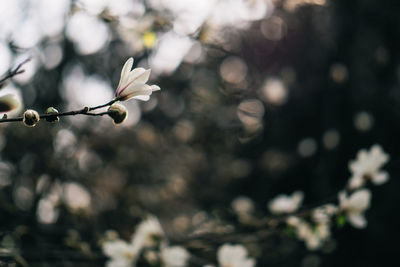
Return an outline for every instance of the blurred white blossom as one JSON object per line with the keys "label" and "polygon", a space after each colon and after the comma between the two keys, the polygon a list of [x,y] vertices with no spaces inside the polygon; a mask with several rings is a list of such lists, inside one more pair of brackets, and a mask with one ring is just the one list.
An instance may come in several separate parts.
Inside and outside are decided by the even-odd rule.
{"label": "blurred white blossom", "polygon": [[350,189],[355,189],[359,188],[363,186],[367,180],[371,180],[375,185],[379,185],[387,182],[389,178],[389,174],[385,171],[381,171],[380,168],[389,161],[389,155],[384,152],[380,145],[373,145],[369,151],[363,149],[358,152],[356,160],[350,161],[349,168],[352,173],[352,175],[349,181],[349,185],[348,185]]}
{"label": "blurred white blossom", "polygon": [[218,261],[220,267],[251,267],[255,266],[255,261],[253,258],[249,258],[247,254],[248,254],[247,250],[244,246],[240,245],[237,245],[225,244],[219,248],[217,253],[217,257]]}
{"label": "blurred white blossom", "polygon": [[312,214],[312,218],[314,222],[319,223],[325,223],[330,221],[332,216],[336,214],[338,210],[338,207],[332,204],[328,204],[321,206],[313,210]]}
{"label": "blurred white blossom", "polygon": [[292,216],[287,219],[287,224],[295,228],[296,234],[299,239],[305,242],[306,246],[309,250],[314,250],[318,249],[323,245],[325,241],[329,239],[331,234],[330,229],[330,221],[324,222],[320,222],[315,224],[311,224],[304,220],[294,216]]}
{"label": "blurred white blossom", "polygon": [[254,210],[254,205],[253,201],[249,198],[244,196],[239,196],[234,199],[231,204],[232,209],[234,210],[236,214],[241,215],[245,215],[253,212]]}
{"label": "blurred white blossom", "polygon": [[163,246],[161,250],[161,259],[164,267],[182,267],[186,266],[189,256],[189,254],[187,250],[182,247],[178,246],[173,246],[169,247],[167,246]]}
{"label": "blurred white blossom", "polygon": [[362,189],[355,192],[349,197],[347,196],[346,192],[339,192],[339,205],[341,211],[345,212],[347,219],[350,223],[350,224],[356,228],[364,228],[368,225],[364,214],[365,210],[369,208],[370,205],[371,193],[368,189]]}
{"label": "blurred white blossom", "polygon": [[301,204],[303,200],[304,195],[303,192],[299,191],[295,191],[291,196],[285,195],[283,194],[279,195],[269,202],[268,207],[271,213],[276,214],[292,213],[293,212],[297,210]]}
{"label": "blurred white blossom", "polygon": [[[130,267],[134,266],[138,256],[143,248],[150,247],[159,244],[157,241],[161,241],[164,234],[160,224],[157,218],[153,216],[149,216],[148,218],[139,224],[134,235],[133,235],[130,243],[120,239],[116,239],[105,241],[102,245],[103,253],[111,259],[106,265],[110,267]],[[173,250],[168,250],[161,255],[166,257],[164,261],[172,262],[171,255],[180,256],[180,258],[175,260],[183,263],[183,252],[180,250],[173,247]],[[169,266],[173,265],[166,265]]]}
{"label": "blurred white blossom", "polygon": [[154,216],[149,216],[146,220],[140,223],[137,228],[135,233],[132,238],[132,243],[143,247],[150,247],[156,245],[157,243],[164,235],[161,225],[157,218]]}
{"label": "blurred white blossom", "polygon": [[120,81],[115,93],[115,96],[118,100],[123,101],[128,100],[132,98],[141,100],[145,101],[149,100],[152,93],[154,91],[160,90],[160,87],[156,85],[150,85],[152,86],[146,84],[149,78],[151,70],[150,69],[146,70],[142,68],[136,68],[131,71],[133,64],[133,58],[129,58],[124,65],[122,70],[121,75]]}
{"label": "blurred white blossom", "polygon": [[131,267],[135,266],[135,262],[137,259],[139,253],[140,247],[130,244],[125,241],[118,239],[110,241],[107,241],[102,244],[102,249],[104,254],[112,259],[107,262],[106,266],[111,267]]}

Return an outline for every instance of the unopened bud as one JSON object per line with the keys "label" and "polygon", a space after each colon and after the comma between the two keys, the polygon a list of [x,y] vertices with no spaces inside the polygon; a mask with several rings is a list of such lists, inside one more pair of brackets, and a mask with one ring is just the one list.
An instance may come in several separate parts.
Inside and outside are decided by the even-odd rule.
{"label": "unopened bud", "polygon": [[115,124],[119,124],[121,123],[127,118],[128,114],[127,109],[122,105],[118,103],[115,103],[111,105],[108,110],[109,113],[108,114],[113,120]]}
{"label": "unopened bud", "polygon": [[[45,114],[54,115],[55,115],[59,113],[58,110],[53,107],[49,107],[45,112]],[[59,121],[59,117],[57,116],[53,116],[49,117],[46,117],[46,121],[51,122],[57,122]]]}
{"label": "unopened bud", "polygon": [[31,109],[27,109],[23,114],[23,122],[26,126],[30,127],[34,127],[40,119],[40,117],[37,111]]}

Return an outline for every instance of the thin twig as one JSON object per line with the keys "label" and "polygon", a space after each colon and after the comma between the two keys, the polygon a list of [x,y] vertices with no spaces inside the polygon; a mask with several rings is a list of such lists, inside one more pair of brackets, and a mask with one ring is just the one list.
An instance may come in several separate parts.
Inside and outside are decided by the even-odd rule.
{"label": "thin twig", "polygon": [[31,60],[31,58],[28,58],[22,62],[13,70],[9,70],[7,75],[0,80],[0,86],[7,80],[13,77],[14,76],[22,73],[26,71],[20,68],[22,67],[22,66]]}
{"label": "thin twig", "polygon": [[[112,100],[105,104],[93,107],[86,107],[82,109],[78,110],[65,112],[54,114],[41,114],[39,115],[40,119],[54,119],[58,117],[69,116],[81,115],[94,116],[101,116],[109,114],[109,112],[108,111],[99,113],[91,113],[88,111],[93,111],[101,108],[109,106],[118,101],[116,98]],[[23,117],[18,117],[14,118],[6,118],[0,119],[0,123],[11,122],[16,122],[23,121]]]}

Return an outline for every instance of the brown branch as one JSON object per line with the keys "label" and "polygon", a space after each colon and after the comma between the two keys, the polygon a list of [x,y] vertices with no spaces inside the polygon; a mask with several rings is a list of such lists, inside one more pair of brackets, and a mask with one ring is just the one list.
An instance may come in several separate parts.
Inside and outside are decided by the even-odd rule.
{"label": "brown branch", "polygon": [[16,75],[20,74],[26,71],[22,69],[21,69],[23,65],[30,61],[31,59],[30,57],[22,62],[13,70],[10,69],[5,77],[3,77],[0,81],[0,86],[9,79],[15,76]]}
{"label": "brown branch", "polygon": [[[41,114],[39,115],[40,119],[56,119],[57,117],[70,116],[80,115],[93,116],[101,116],[109,114],[109,112],[94,113],[90,113],[89,111],[93,111],[101,108],[106,107],[111,105],[117,101],[117,99],[114,99],[105,104],[93,107],[84,107],[83,109],[72,111],[65,112],[54,114]],[[18,122],[23,121],[23,117],[18,117],[14,118],[6,118],[0,119],[0,123],[11,122]]]}

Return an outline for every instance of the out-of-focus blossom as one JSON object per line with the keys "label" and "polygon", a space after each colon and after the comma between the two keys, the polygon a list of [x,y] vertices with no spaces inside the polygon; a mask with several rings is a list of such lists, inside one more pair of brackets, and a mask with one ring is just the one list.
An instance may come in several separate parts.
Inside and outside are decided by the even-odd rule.
{"label": "out-of-focus blossom", "polygon": [[[110,39],[110,31],[107,25],[101,20],[95,16],[91,16],[81,10],[71,16],[66,26],[66,35],[74,44],[76,49],[79,54],[84,55],[92,54],[97,52],[106,46]],[[97,34],[93,34],[94,31]]]}
{"label": "out-of-focus blossom", "polygon": [[111,267],[131,267],[135,266],[135,262],[139,253],[140,247],[128,243],[122,240],[118,239],[117,240],[107,241],[102,244],[103,253],[112,260],[108,261],[106,266]]}
{"label": "out-of-focus blossom", "polygon": [[387,163],[390,157],[383,150],[380,145],[375,145],[371,147],[370,151],[363,149],[358,152],[356,160],[350,161],[349,168],[352,173],[350,180],[348,185],[350,189],[355,189],[359,188],[363,186],[367,180],[371,180],[373,184],[378,185],[382,184],[388,181],[390,175],[385,171],[381,171],[380,168],[386,163]]}
{"label": "out-of-focus blossom", "polygon": [[345,192],[339,192],[339,205],[341,211],[345,212],[347,218],[351,225],[357,228],[364,228],[368,225],[364,214],[365,210],[369,208],[370,205],[371,193],[368,189],[362,189],[354,192],[349,198]]}
{"label": "out-of-focus blossom", "polygon": [[251,267],[255,266],[255,261],[253,258],[249,258],[247,254],[248,254],[247,250],[244,246],[240,245],[237,245],[225,244],[219,248],[217,253],[217,257],[218,261],[220,267]]}
{"label": "out-of-focus blossom", "polygon": [[132,98],[141,100],[145,101],[149,100],[152,93],[154,91],[160,90],[160,87],[156,85],[150,85],[152,86],[146,84],[149,78],[151,70],[150,69],[146,70],[142,68],[136,68],[131,71],[133,64],[133,58],[129,58],[124,65],[122,70],[119,84],[115,93],[115,97],[120,101],[124,101],[128,100]]}
{"label": "out-of-focus blossom", "polygon": [[332,204],[327,204],[322,206],[321,206],[313,210],[312,214],[312,218],[314,222],[319,223],[323,223],[328,222],[332,219],[330,218],[337,213],[338,209],[339,208]]}
{"label": "out-of-focus blossom", "polygon": [[70,209],[74,211],[81,210],[85,210],[89,209],[91,202],[91,198],[90,194],[85,187],[75,182],[68,182],[63,184],[63,199],[65,203]]}
{"label": "out-of-focus blossom", "polygon": [[[157,44],[154,50],[149,58],[149,64],[153,71],[157,74],[169,74],[175,71],[179,66],[195,42],[190,38],[188,36],[180,35],[173,31],[169,31],[159,36]],[[175,49],[170,49],[173,47]]]}
{"label": "out-of-focus blossom", "polygon": [[161,240],[164,235],[161,225],[157,218],[153,216],[149,216],[145,221],[141,222],[137,228],[135,233],[133,237],[132,238],[132,243],[138,246],[146,247],[150,247],[155,245]]}
{"label": "out-of-focus blossom", "polygon": [[161,250],[161,260],[163,264],[164,267],[182,267],[186,266],[189,256],[189,254],[187,250],[182,247],[178,246],[173,246],[171,247],[163,247]]}
{"label": "out-of-focus blossom", "polygon": [[271,213],[276,214],[292,213],[293,212],[297,210],[301,204],[303,200],[304,194],[300,191],[295,191],[291,196],[285,195],[283,194],[279,195],[269,202],[268,207]]}
{"label": "out-of-focus blossom", "polygon": [[329,239],[331,234],[330,229],[330,222],[320,222],[314,225],[307,222],[295,216],[292,216],[287,219],[287,224],[295,228],[296,234],[299,239],[305,242],[306,246],[309,250],[315,250],[321,248],[325,241]]}
{"label": "out-of-focus blossom", "polygon": [[254,210],[254,205],[253,201],[249,198],[244,196],[239,196],[232,201],[231,205],[236,214],[241,215],[246,215],[252,213]]}

